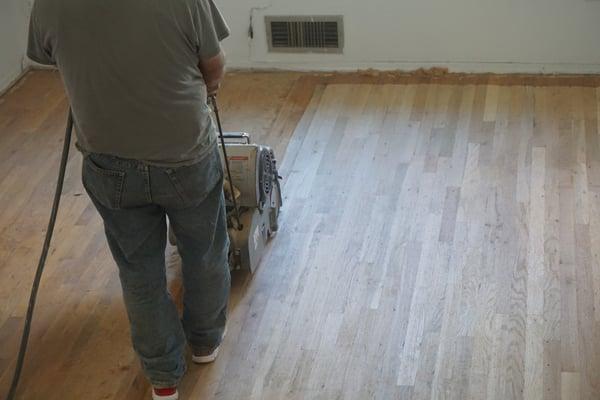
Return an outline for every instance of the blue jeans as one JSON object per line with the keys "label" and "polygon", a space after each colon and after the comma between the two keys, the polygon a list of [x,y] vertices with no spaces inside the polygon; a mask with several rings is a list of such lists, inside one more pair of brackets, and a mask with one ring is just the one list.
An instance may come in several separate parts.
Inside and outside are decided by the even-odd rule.
{"label": "blue jeans", "polygon": [[[214,348],[220,344],[225,326],[230,284],[228,257],[229,243],[222,186],[223,174],[217,146],[214,150],[195,165],[172,168],[151,166],[139,161],[92,153],[84,158],[82,175],[85,188],[103,219],[108,244],[118,266],[124,299],[130,323],[133,346],[140,359],[145,373],[154,387],[170,387],[178,384],[186,370],[185,357],[186,338],[192,349]],[[184,308],[181,320],[168,291],[165,270],[165,252],[167,232],[167,215],[174,231],[181,256],[184,292],[183,299]]]}

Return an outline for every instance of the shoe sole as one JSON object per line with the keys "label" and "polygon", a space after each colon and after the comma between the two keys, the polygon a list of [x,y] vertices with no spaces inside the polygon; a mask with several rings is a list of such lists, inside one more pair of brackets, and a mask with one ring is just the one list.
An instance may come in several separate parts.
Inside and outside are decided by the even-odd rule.
{"label": "shoe sole", "polygon": [[192,361],[197,364],[204,364],[211,363],[215,361],[218,355],[219,351],[219,347],[217,347],[210,355],[204,356],[192,356]]}
{"label": "shoe sole", "polygon": [[[197,364],[206,364],[211,363],[215,361],[218,355],[220,347],[220,344],[210,355],[204,356],[200,356],[192,355],[192,361]],[[222,337],[222,341],[223,341],[227,333],[227,327],[225,327]]]}
{"label": "shoe sole", "polygon": [[177,400],[179,399],[179,395],[177,391],[175,394],[167,396],[159,396],[152,392],[152,396],[153,400]]}

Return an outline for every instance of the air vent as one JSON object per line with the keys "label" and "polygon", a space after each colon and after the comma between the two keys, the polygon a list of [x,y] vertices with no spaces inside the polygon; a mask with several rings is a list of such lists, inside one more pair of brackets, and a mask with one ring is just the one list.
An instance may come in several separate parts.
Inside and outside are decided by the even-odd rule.
{"label": "air vent", "polygon": [[343,48],[343,17],[339,16],[266,16],[267,35],[269,43],[269,50],[273,52],[308,52],[331,53],[341,53]]}

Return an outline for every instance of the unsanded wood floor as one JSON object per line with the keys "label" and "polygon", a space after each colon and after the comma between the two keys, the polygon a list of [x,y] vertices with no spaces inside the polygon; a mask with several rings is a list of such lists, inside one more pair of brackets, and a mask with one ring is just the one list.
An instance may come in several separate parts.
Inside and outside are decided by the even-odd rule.
{"label": "unsanded wood floor", "polygon": [[[303,75],[294,73],[232,73],[220,97],[226,129],[252,132],[256,141],[274,146],[283,166],[285,204],[280,230],[256,275],[235,273],[228,334],[218,361],[210,366],[191,366],[180,390],[183,399],[358,399],[498,399],[600,399],[600,144],[599,135],[600,91],[584,79],[574,81],[526,79],[451,80],[423,78],[379,78],[372,76]],[[116,269],[105,244],[101,223],[80,185],[81,155],[72,153],[57,229],[41,290],[19,399],[149,399],[150,391],[131,348]],[[12,373],[31,282],[48,217],[60,151],[67,103],[56,72],[33,72],[0,100],[0,397],[4,397]],[[175,249],[167,249],[168,273],[175,298],[181,297],[179,264]]]}

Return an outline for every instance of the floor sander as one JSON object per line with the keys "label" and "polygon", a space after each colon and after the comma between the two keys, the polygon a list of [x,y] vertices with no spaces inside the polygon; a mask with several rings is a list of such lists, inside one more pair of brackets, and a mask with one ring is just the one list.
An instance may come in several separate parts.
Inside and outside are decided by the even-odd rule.
{"label": "floor sander", "polygon": [[[243,132],[229,133],[223,133],[218,106],[216,100],[213,96],[211,99],[220,135],[221,161],[226,174],[224,185],[224,189],[227,206],[227,218],[230,243],[229,260],[230,268],[236,270],[240,269],[254,272],[259,264],[268,242],[278,232],[278,220],[280,209],[282,205],[282,196],[276,158],[272,149],[266,146],[252,143],[249,135]],[[172,245],[176,245],[177,241],[172,229],[169,229],[169,240]]]}
{"label": "floor sander", "polygon": [[[224,187],[227,204],[227,216],[230,241],[229,261],[231,269],[245,269],[251,272],[256,270],[270,238],[277,232],[279,212],[282,205],[282,197],[276,160],[273,151],[268,147],[251,143],[250,135],[243,133],[223,133],[216,97],[210,97],[219,130],[222,165],[227,173]],[[45,239],[32,286],[16,365],[7,400],[11,400],[15,398],[25,358],[37,295],[56,222],[65,175],[73,127],[73,117],[70,109],[69,111],[56,189]],[[174,234],[169,230],[170,243],[177,243]]]}

